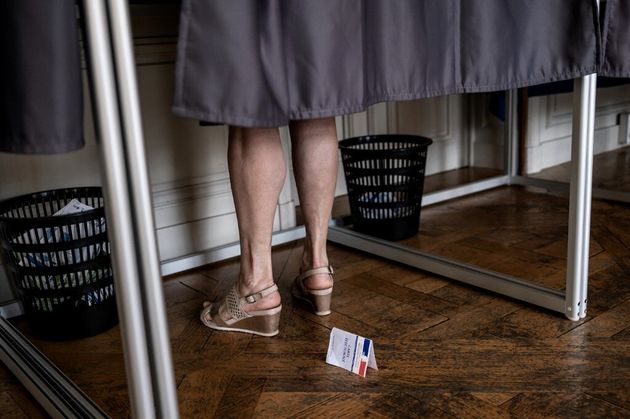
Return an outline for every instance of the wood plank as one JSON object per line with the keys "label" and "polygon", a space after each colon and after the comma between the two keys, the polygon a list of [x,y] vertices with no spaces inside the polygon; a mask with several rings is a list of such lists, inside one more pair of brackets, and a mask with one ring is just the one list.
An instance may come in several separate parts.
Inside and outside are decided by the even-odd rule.
{"label": "wood plank", "polygon": [[[444,313],[457,307],[455,304],[434,295],[436,293],[430,293],[420,292],[406,286],[398,285],[382,277],[378,278],[371,275],[362,275],[353,277],[347,279],[346,282],[369,291],[415,307],[419,309],[429,311],[433,313]],[[437,281],[444,281],[444,285],[435,288],[431,287],[433,292],[443,287],[450,286],[450,283],[440,279]],[[437,319],[446,320],[446,317],[442,316]]]}
{"label": "wood plank", "polygon": [[24,413],[27,417],[33,419],[48,418],[49,416],[45,411],[33,397],[25,389],[20,387],[19,389],[11,390],[7,392],[15,402],[15,403]]}
{"label": "wood plank", "polygon": [[294,419],[303,418],[320,418],[324,417],[347,418],[367,417],[382,418],[390,417],[373,411],[369,405],[370,401],[379,396],[375,394],[352,394],[342,393],[334,397],[327,399],[320,403],[292,416]]}
{"label": "wood plank", "polygon": [[130,417],[130,403],[127,390],[126,389],[122,390],[118,389],[113,390],[103,386],[99,385],[84,384],[81,387],[90,398],[94,400],[98,400],[98,403],[101,408],[109,417],[116,418],[126,418]]}
{"label": "wood plank", "polygon": [[3,417],[12,418],[29,418],[26,414],[11,396],[8,392],[0,392],[0,411]]}
{"label": "wood plank", "polygon": [[512,392],[507,392],[503,393],[497,392],[471,392],[470,394],[474,397],[491,404],[495,406],[499,406],[505,403],[520,393]]}
{"label": "wood plank", "polygon": [[431,398],[431,404],[451,415],[458,418],[464,417],[489,419],[492,418],[496,419],[510,417],[506,413],[490,403],[475,397],[471,394],[459,392],[453,393],[443,393],[436,397]]}
{"label": "wood plank", "polygon": [[[245,418],[252,417],[266,381],[264,377],[253,379],[246,377],[233,376],[226,389],[215,413],[215,417],[228,418]],[[256,368],[252,363],[249,368]]]}
{"label": "wood plank", "polygon": [[416,392],[412,393],[404,391],[405,392],[391,392],[377,399],[372,405],[374,410],[390,417],[403,418],[416,418],[420,419],[429,418],[454,418],[456,417],[442,410],[431,403],[431,399],[441,397],[441,393],[422,393]]}
{"label": "wood plank", "polygon": [[622,331],[630,326],[630,300],[627,300],[587,322],[584,323],[561,336],[560,339],[571,342],[585,338],[610,337]]}
{"label": "wood plank", "polygon": [[590,391],[587,393],[589,396],[597,398],[608,402],[614,405],[618,406],[627,410],[630,410],[630,388],[627,386],[619,388],[610,389],[599,391]]}
{"label": "wood plank", "polygon": [[[347,280],[337,285],[340,290],[335,292],[336,305],[334,310],[349,317],[360,319],[364,323],[370,324],[378,330],[377,336],[397,338],[429,328],[444,321],[445,317],[413,306],[374,292],[363,287],[357,286]],[[354,331],[354,333],[364,335],[363,331]],[[362,280],[366,281],[366,276],[362,276]]]}
{"label": "wood plank", "polygon": [[[623,237],[619,237],[606,226],[597,227],[597,226],[591,229],[592,240],[598,243],[598,244],[614,261],[621,269],[630,272],[630,259],[629,255],[630,251],[630,247],[622,241]],[[617,230],[617,234],[619,234],[619,230]]]}
{"label": "wood plank", "polygon": [[332,392],[288,392],[263,392],[260,397],[254,413],[254,417],[261,418],[266,418],[289,417],[312,408],[335,397],[338,393]]}
{"label": "wood plank", "polygon": [[630,416],[630,411],[624,408],[595,397],[582,393],[523,393],[510,400],[504,407],[510,414],[519,417],[537,418],[558,417],[603,418],[626,418]]}
{"label": "wood plank", "polygon": [[477,332],[489,324],[519,309],[519,304],[508,300],[498,300],[490,303],[473,308],[467,311],[460,311],[449,317],[449,320],[441,323],[436,326],[420,332],[418,335],[424,338],[450,338],[468,336],[480,336]]}
{"label": "wood plank", "polygon": [[509,314],[484,327],[488,334],[506,339],[544,339],[557,337],[577,327],[589,319],[583,319],[577,322],[569,322],[565,318],[558,316],[551,316],[548,311],[532,307],[526,307]]}
{"label": "wood plank", "polygon": [[214,417],[225,392],[230,383],[231,376],[224,374],[218,374],[214,369],[204,369],[187,373],[178,387],[178,392],[180,415],[183,418],[207,418]]}

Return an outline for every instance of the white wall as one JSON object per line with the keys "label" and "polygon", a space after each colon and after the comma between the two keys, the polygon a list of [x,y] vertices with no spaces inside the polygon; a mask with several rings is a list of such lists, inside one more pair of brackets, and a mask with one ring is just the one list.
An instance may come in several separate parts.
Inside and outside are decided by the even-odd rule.
{"label": "white wall", "polygon": [[390,115],[390,130],[395,132],[422,135],[433,139],[433,144],[428,148],[427,159],[427,175],[467,166],[470,160],[469,147],[469,133],[467,121],[467,104],[465,96],[459,95],[452,95],[408,102],[397,102],[390,105],[393,109]]}
{"label": "white wall", "polygon": [[[526,143],[526,158],[525,173],[535,173],[549,167],[569,161],[571,152],[572,106],[572,93],[529,98],[529,113]],[[617,143],[618,139],[618,114],[630,110],[630,85],[599,89],[597,98],[594,149],[595,154],[616,149],[620,147]]]}

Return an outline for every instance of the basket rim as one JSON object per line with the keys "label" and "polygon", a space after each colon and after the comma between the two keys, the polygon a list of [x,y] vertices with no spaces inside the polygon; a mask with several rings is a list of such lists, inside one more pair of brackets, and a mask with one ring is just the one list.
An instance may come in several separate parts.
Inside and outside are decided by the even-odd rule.
{"label": "basket rim", "polygon": [[[339,141],[338,146],[341,150],[359,153],[380,153],[391,151],[396,151],[396,152],[416,149],[419,147],[428,147],[433,143],[433,139],[424,136],[407,134],[377,134],[373,135],[365,135],[352,137]],[[374,143],[379,142],[384,143],[392,141],[400,141],[405,140],[409,142],[413,142],[417,144],[412,147],[403,147],[390,150],[365,150],[352,148],[352,146],[363,143]]]}
{"label": "basket rim", "polygon": [[45,196],[49,194],[56,194],[76,191],[91,192],[98,192],[98,197],[104,197],[102,187],[98,186],[85,186],[83,187],[77,187],[63,188],[39,191],[13,197],[0,201],[0,223],[11,223],[23,221],[31,221],[36,220],[40,222],[55,220],[55,224],[62,220],[70,220],[75,218],[80,215],[86,215],[104,211],[104,206],[80,213],[52,216],[54,215],[29,218],[17,218],[10,216],[9,217],[2,215],[9,211],[9,208],[14,208],[18,204],[29,199],[37,199]]}

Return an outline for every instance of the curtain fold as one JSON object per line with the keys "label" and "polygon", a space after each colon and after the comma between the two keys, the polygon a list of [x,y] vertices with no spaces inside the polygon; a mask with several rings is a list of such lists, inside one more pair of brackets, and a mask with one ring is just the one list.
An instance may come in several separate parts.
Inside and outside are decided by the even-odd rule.
{"label": "curtain fold", "polygon": [[2,59],[0,70],[0,151],[19,153],[40,154],[62,153],[77,150],[83,146],[83,98],[77,24],[74,0],[1,0],[0,5],[0,52]]}
{"label": "curtain fold", "polygon": [[603,76],[614,77],[630,78],[630,0],[607,0],[605,4],[602,31],[602,35],[603,59],[599,73]]}
{"label": "curtain fold", "polygon": [[200,0],[184,0],[182,9],[173,112],[179,115],[212,122],[248,126],[280,126],[292,119],[306,119],[358,112],[377,102],[415,99],[455,93],[495,91],[573,78],[598,71],[600,45],[595,1],[578,0],[340,0],[334,1],[308,0],[234,0],[227,2]]}

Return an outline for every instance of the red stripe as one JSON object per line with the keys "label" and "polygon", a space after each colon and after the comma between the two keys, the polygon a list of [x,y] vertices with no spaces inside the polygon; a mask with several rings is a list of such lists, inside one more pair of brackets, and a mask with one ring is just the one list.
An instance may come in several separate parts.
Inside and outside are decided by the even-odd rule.
{"label": "red stripe", "polygon": [[361,376],[365,377],[366,363],[365,361],[361,361],[359,367],[359,372],[358,372]]}

